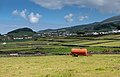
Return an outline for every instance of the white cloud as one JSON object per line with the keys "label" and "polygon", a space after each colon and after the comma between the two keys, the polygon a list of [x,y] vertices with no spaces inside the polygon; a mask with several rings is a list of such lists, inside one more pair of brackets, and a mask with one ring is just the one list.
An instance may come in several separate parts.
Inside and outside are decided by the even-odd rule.
{"label": "white cloud", "polygon": [[49,9],[61,9],[63,7],[63,3],[62,0],[30,0],[41,6]]}
{"label": "white cloud", "polygon": [[43,16],[38,13],[34,14],[33,12],[30,13],[25,9],[21,11],[15,10],[12,12],[13,15],[22,17],[23,18],[26,20],[27,20],[31,23],[38,23],[40,19],[40,18]]}
{"label": "white cloud", "polygon": [[38,23],[40,19],[42,16],[41,15],[37,13],[35,15],[32,11],[29,16],[28,14],[29,21],[32,23]]}
{"label": "white cloud", "polygon": [[88,16],[79,16],[78,19],[80,21],[84,21],[82,20],[88,19]]}
{"label": "white cloud", "polygon": [[27,15],[26,17],[27,13],[26,15],[27,11],[26,9],[25,9],[21,11],[19,15],[25,19],[27,19]]}
{"label": "white cloud", "polygon": [[13,11],[12,14],[15,15],[19,15],[19,13],[17,9]]}
{"label": "white cloud", "polygon": [[108,12],[113,12],[117,13],[115,12],[120,12],[120,7],[119,9],[120,4],[120,0],[30,0],[33,2],[39,5],[48,9],[61,9],[66,6],[70,6],[75,5],[82,7],[84,6],[85,7],[99,9],[97,10]]}
{"label": "white cloud", "polygon": [[73,20],[73,16],[75,16],[71,13],[69,14],[65,16],[64,15],[64,19],[68,22],[72,22]]}
{"label": "white cloud", "polygon": [[13,11],[12,14],[18,16],[23,17],[21,18],[27,19],[27,10],[25,9],[21,11],[18,11],[17,9]]}

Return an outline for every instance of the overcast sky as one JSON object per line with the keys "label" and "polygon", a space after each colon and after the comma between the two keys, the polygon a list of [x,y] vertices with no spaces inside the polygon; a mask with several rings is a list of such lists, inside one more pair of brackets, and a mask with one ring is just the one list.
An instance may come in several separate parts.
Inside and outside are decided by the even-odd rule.
{"label": "overcast sky", "polygon": [[3,34],[7,33],[9,31],[19,28],[27,27],[31,28],[36,31],[46,29],[54,29],[58,28],[74,26],[80,24],[86,24],[101,21],[107,18],[117,15],[119,15],[120,11],[120,7],[119,9],[120,4],[120,0],[0,0],[0,33]]}

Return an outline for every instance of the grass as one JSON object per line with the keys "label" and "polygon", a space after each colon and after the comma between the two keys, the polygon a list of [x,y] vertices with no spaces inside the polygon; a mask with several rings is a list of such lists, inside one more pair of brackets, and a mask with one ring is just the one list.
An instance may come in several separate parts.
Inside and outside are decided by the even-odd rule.
{"label": "grass", "polygon": [[107,35],[99,37],[96,38],[98,39],[120,39],[120,34],[113,35],[111,34],[112,35]]}
{"label": "grass", "polygon": [[100,44],[95,44],[91,46],[120,46],[120,41],[116,41],[114,42],[109,42],[102,44],[104,43]]}
{"label": "grass", "polygon": [[[17,52],[21,51],[26,52],[26,51],[28,52],[32,52],[38,50],[36,51],[51,52],[63,52],[61,53],[66,52],[70,52],[71,48],[74,48],[71,46],[60,46],[63,45],[77,45],[73,47],[84,46],[90,46],[85,48],[89,49],[87,50],[90,51],[101,52],[111,50],[111,51],[118,50],[120,51],[120,49],[118,48],[110,48],[113,47],[119,47],[120,45],[120,41],[118,40],[119,41],[115,40],[79,40],[79,41],[77,40],[73,42],[60,42],[54,41],[56,42],[42,41],[34,41],[30,40],[32,41],[18,42],[9,42],[5,45],[0,44],[0,50],[5,52],[10,51],[17,51]],[[108,48],[100,47],[101,46],[108,46]],[[64,40],[63,38],[62,40]]]}
{"label": "grass", "polygon": [[68,37],[64,38],[66,37],[62,38],[64,37],[60,38],[61,37],[55,38],[40,38],[35,41],[34,39],[32,40],[27,40],[21,41],[23,40],[18,41],[20,40],[16,41],[18,40],[12,41],[7,41],[7,44],[5,45],[1,44],[4,42],[0,42],[0,51],[4,51],[5,52],[9,51],[11,52],[13,51],[20,52],[18,51],[27,52],[25,51],[30,52],[38,51],[47,52],[70,52],[71,48],[75,47],[79,48],[77,47],[85,47],[89,50],[88,51],[100,52],[109,51],[120,51],[120,41],[119,37],[120,39],[120,34],[115,34],[117,35],[107,35],[95,37],[94,36],[92,37],[93,36],[89,37],[77,37],[69,38],[71,37],[67,38]]}
{"label": "grass", "polygon": [[91,46],[93,47],[85,47],[89,50],[87,51],[94,52],[115,52],[120,51],[120,48],[111,48],[107,47],[109,48],[105,47]]}
{"label": "grass", "polygon": [[87,57],[83,56],[76,57],[66,56],[50,56],[32,57],[16,57],[4,58],[0,58],[0,77],[119,77],[120,75],[120,55],[95,55]]}
{"label": "grass", "polygon": [[[119,54],[109,55],[105,54],[107,55],[95,55],[86,57],[86,56],[73,57],[68,55],[64,56],[48,56],[30,57],[14,57],[0,58],[0,77],[119,77],[120,75],[120,56]],[[88,37],[83,37],[88,39],[72,38],[73,39],[67,38],[41,38],[36,41],[32,40],[18,41],[8,41],[6,45],[1,44],[4,42],[0,42],[0,51],[4,51],[5,52],[9,51],[11,52],[15,51],[19,52],[32,52],[36,51],[45,52],[50,52],[54,54],[70,53],[72,47],[74,46],[68,46],[71,45],[76,45],[73,47],[77,48],[81,45],[82,46],[86,46],[88,47],[84,47],[88,49],[88,51],[95,52],[116,52],[120,51],[120,48],[118,48],[120,45],[119,35],[110,35],[106,36],[103,36],[94,38]]]}

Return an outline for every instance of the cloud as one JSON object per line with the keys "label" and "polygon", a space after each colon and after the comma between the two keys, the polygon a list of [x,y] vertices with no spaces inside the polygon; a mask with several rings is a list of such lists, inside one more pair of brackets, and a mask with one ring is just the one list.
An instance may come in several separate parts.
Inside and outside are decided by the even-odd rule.
{"label": "cloud", "polygon": [[67,14],[69,15],[64,16],[64,19],[68,22],[72,22],[73,20],[73,16],[75,16],[71,13]]}
{"label": "cloud", "polygon": [[49,9],[59,9],[63,8],[63,4],[62,0],[30,0],[41,6]]}
{"label": "cloud", "polygon": [[25,8],[24,10],[23,10],[19,13],[21,14],[19,15],[25,19],[27,19],[27,15],[26,17],[27,13],[26,15],[27,11]]}
{"label": "cloud", "polygon": [[19,15],[19,13],[17,9],[13,11],[12,14],[15,15]]}
{"label": "cloud", "polygon": [[82,21],[89,18],[88,16],[79,16],[78,19],[80,21]]}
{"label": "cloud", "polygon": [[16,10],[13,11],[12,14],[17,16],[21,16],[22,18],[27,19],[27,15],[26,17],[27,13],[26,15],[27,11],[26,9],[25,9],[20,12],[16,9]]}
{"label": "cloud", "polygon": [[119,9],[120,4],[120,0],[30,0],[33,2],[41,6],[42,7],[49,9],[53,9],[53,10],[57,9],[61,9],[66,6],[70,6],[74,5],[79,6],[83,8],[84,5],[84,9],[86,6],[88,8],[92,8],[96,9],[100,11],[107,12],[113,12],[117,13],[115,12],[120,12],[120,7]]}
{"label": "cloud", "polygon": [[42,16],[43,15],[41,15],[38,13],[34,14],[34,12],[29,13],[26,9],[25,9],[21,11],[15,10],[12,12],[13,15],[22,17],[23,18],[31,23],[38,23]]}
{"label": "cloud", "polygon": [[33,23],[38,23],[40,19],[42,16],[41,15],[37,13],[35,15],[32,11],[28,16],[30,22]]}

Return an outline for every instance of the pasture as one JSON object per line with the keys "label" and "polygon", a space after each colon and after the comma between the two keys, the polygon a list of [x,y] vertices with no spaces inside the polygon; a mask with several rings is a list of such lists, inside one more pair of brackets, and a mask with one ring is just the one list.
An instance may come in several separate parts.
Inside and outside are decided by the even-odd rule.
{"label": "pasture", "polygon": [[86,57],[86,56],[73,57],[69,55],[63,56],[48,56],[30,57],[16,57],[0,58],[0,77],[119,77],[120,75],[120,55],[109,55],[105,54],[107,55],[95,55]]}
{"label": "pasture", "polygon": [[[5,44],[7,45],[2,44],[3,42],[0,42],[0,51],[5,52],[17,52],[15,53],[20,52],[45,52],[56,53],[54,54],[59,53],[57,54],[62,53],[69,53],[73,47],[76,48],[81,48],[83,47],[88,49],[88,51],[93,52],[120,52],[120,39],[119,34],[115,35],[108,35],[96,37],[80,37],[68,38],[62,37],[52,38],[54,37],[48,38],[49,37],[43,38],[38,38],[37,40],[31,39],[33,40],[27,40],[23,41],[22,39],[22,41],[18,40],[14,41],[8,41],[6,42],[7,41],[3,41],[7,43]],[[111,38],[114,37],[116,38]]]}
{"label": "pasture", "polygon": [[[25,40],[19,41],[21,40],[9,41],[1,41],[0,44],[0,56],[6,56],[6,53],[26,53],[41,52],[45,52],[53,54],[53,55],[46,56],[42,56],[22,57],[0,57],[0,77],[119,77],[120,75],[120,55],[118,54],[98,54],[100,55],[93,54],[93,56],[85,56],[73,57],[69,55],[64,55],[60,56],[60,54],[69,54],[71,50],[71,48],[87,48],[89,52],[97,52],[101,53],[101,52],[105,53],[108,52],[112,52],[116,53],[120,52],[120,39],[119,35],[108,35],[108,38],[107,36],[93,37],[80,37],[68,38],[63,37],[55,38],[38,38],[37,40],[33,39],[31,40]],[[4,44],[2,43],[6,42],[6,44]],[[117,38],[112,38],[112,37],[116,37]],[[57,57],[56,55],[57,53]]]}

